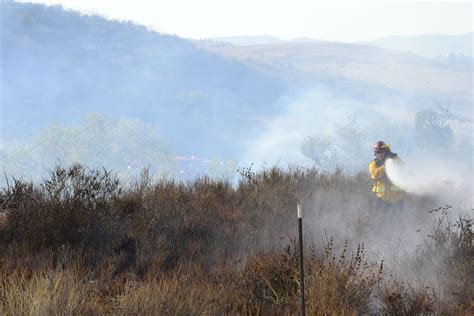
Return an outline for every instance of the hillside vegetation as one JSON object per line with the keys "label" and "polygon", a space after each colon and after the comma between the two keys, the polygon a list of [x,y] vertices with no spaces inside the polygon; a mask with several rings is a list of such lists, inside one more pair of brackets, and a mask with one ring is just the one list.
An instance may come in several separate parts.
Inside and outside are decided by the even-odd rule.
{"label": "hillside vegetation", "polygon": [[128,117],[140,120],[158,127],[163,138],[169,141],[172,152],[180,155],[239,160],[248,147],[249,140],[259,137],[272,120],[292,110],[302,95],[317,94],[321,96],[307,101],[313,106],[303,115],[315,121],[325,113],[337,110],[372,120],[388,114],[397,120],[410,121],[416,112],[437,104],[451,107],[452,111],[472,121],[472,68],[453,67],[449,64],[407,53],[364,45],[320,41],[279,43],[264,45],[236,46],[206,41],[190,41],[174,36],[162,34],[126,21],[111,21],[97,15],[83,15],[60,7],[8,2],[0,2],[1,37],[2,135],[1,146],[8,147],[31,139],[54,121],[66,126],[77,124],[88,112],[100,113],[117,118]]}
{"label": "hillside vegetation", "polygon": [[449,55],[462,56],[469,58],[474,58],[474,52],[472,46],[474,38],[474,32],[470,32],[462,35],[452,35],[430,34],[409,37],[395,36],[390,36],[371,41],[361,42],[363,44],[401,51],[408,51],[418,55],[433,58],[440,57]]}
{"label": "hillside vegetation", "polygon": [[251,134],[263,115],[270,115],[275,112],[274,101],[286,89],[281,81],[254,70],[236,61],[230,61],[198,48],[191,42],[175,36],[161,34],[129,22],[110,21],[98,16],[81,14],[64,10],[60,7],[18,3],[1,1],[0,6],[1,33],[0,38],[2,48],[0,85],[2,89],[2,118],[3,146],[9,145],[36,134],[41,129],[54,122],[60,122],[65,125],[75,123],[87,113],[94,112],[116,117],[133,117],[158,126],[164,136],[173,146],[173,151],[185,155],[197,155],[211,158],[215,155],[233,157],[242,150],[241,140]]}
{"label": "hillside vegetation", "polygon": [[[472,217],[453,218],[451,206],[435,207],[439,201],[409,197],[402,211],[394,213],[376,209],[369,189],[370,181],[365,174],[347,176],[342,173],[322,174],[313,169],[294,169],[286,172],[275,168],[256,173],[246,168],[240,170],[241,180],[236,188],[227,183],[203,178],[187,184],[168,180],[152,181],[146,170],[133,186],[123,187],[113,174],[105,170],[90,170],[80,165],[57,167],[40,186],[13,180],[0,196],[3,208],[0,261],[0,310],[3,315],[86,314],[298,314],[298,263],[294,245],[296,233],[296,202],[302,203],[304,211],[306,285],[307,311],[315,315],[378,313],[397,315],[442,314],[465,314],[474,311]],[[398,237],[409,256],[397,252]],[[421,243],[412,248],[413,239],[417,234]],[[387,251],[381,256],[376,250],[378,245]],[[436,276],[430,280],[429,272]]]}
{"label": "hillside vegetation", "polygon": [[[238,60],[248,65],[288,79],[308,83],[313,82],[324,86],[344,96],[357,100],[379,100],[388,103],[403,98],[404,108],[408,110],[414,107],[419,109],[427,98],[431,97],[441,103],[450,98],[452,103],[458,106],[457,111],[461,110],[468,114],[469,109],[468,105],[472,104],[471,84],[473,73],[473,68],[469,66],[458,68],[434,59],[425,58],[411,53],[385,49],[367,45],[320,41],[313,42],[290,42],[273,44],[241,46],[227,45],[204,45],[209,51]],[[417,98],[416,103],[412,101]]]}

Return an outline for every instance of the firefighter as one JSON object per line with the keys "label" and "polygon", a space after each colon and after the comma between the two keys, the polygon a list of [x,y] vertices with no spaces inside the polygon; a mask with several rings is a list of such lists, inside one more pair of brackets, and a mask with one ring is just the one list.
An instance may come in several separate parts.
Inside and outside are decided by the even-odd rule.
{"label": "firefighter", "polygon": [[390,145],[383,142],[384,141],[379,141],[374,144],[374,153],[375,157],[371,162],[369,166],[369,173],[374,181],[374,185],[372,190],[380,204],[385,207],[401,206],[404,193],[401,189],[394,185],[387,176],[385,170],[385,163],[388,159],[392,159],[397,162],[402,162],[396,153],[391,152]]}

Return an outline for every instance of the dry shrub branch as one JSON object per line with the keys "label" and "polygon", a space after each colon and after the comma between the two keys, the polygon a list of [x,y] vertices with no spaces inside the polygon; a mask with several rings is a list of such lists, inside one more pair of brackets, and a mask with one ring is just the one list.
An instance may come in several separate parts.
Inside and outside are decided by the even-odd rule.
{"label": "dry shrub branch", "polygon": [[[464,281],[448,283],[447,289],[452,295],[424,287],[403,283],[386,273],[383,261],[367,256],[366,244],[349,239],[337,240],[329,236],[321,243],[314,237],[323,235],[324,219],[340,209],[337,225],[342,229],[353,229],[355,236],[366,237],[369,230],[368,221],[379,223],[383,216],[372,211],[374,205],[369,192],[370,180],[363,174],[349,176],[340,171],[333,174],[320,173],[315,169],[294,168],[286,171],[273,168],[256,173],[249,169],[240,170],[242,177],[238,185],[204,177],[188,183],[165,180],[154,181],[146,170],[133,185],[123,187],[113,173],[103,169],[92,170],[80,165],[52,169],[49,178],[37,186],[14,178],[1,194],[0,312],[5,315],[84,314],[121,314],[125,315],[164,314],[297,314],[299,307],[299,273],[294,242],[296,234],[295,204],[300,201],[307,210],[315,210],[305,224],[306,240],[307,310],[314,315],[349,315],[383,313],[397,315],[409,315],[439,313],[466,313],[473,310],[473,272],[472,221],[468,215],[454,222],[447,216],[442,217],[423,247],[422,258],[441,253],[444,279]],[[344,222],[355,210],[369,210],[353,222]],[[425,201],[413,198],[411,205],[428,207]],[[323,226],[310,225],[313,220]]]}

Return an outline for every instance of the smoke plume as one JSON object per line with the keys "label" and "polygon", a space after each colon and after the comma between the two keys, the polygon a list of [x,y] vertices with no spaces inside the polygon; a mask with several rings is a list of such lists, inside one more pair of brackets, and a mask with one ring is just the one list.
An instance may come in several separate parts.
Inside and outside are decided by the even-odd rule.
{"label": "smoke plume", "polygon": [[445,158],[429,156],[428,155],[422,156],[418,155],[400,164],[390,159],[386,163],[386,171],[389,178],[393,183],[401,188],[408,193],[420,196],[431,196],[436,197],[439,201],[447,204],[452,203],[473,203],[473,186],[472,181],[473,173],[472,164],[461,158],[456,161],[451,158]]}

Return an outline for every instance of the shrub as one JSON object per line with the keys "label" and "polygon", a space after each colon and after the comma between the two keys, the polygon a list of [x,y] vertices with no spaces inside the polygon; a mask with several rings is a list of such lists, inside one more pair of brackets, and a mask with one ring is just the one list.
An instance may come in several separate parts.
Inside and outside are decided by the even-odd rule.
{"label": "shrub", "polygon": [[[112,173],[103,169],[92,170],[80,165],[58,167],[51,171],[50,178],[37,185],[15,179],[0,195],[3,210],[8,209],[0,245],[0,312],[7,314],[16,309],[28,314],[54,313],[129,314],[149,313],[262,314],[295,314],[299,308],[299,279],[298,262],[293,238],[296,234],[296,202],[302,203],[305,211],[304,229],[306,250],[305,264],[306,278],[306,307],[310,314],[364,314],[465,313],[472,309],[473,277],[472,221],[468,215],[455,222],[444,213],[420,251],[418,265],[423,269],[429,260],[436,257],[437,267],[445,293],[387,276],[381,271],[386,269],[373,257],[367,258],[365,244],[390,241],[391,235],[382,239],[380,234],[407,221],[429,222],[423,209],[431,206],[430,201],[411,197],[397,215],[383,213],[374,207],[368,177],[362,174],[347,176],[341,170],[329,175],[313,169],[294,168],[286,171],[274,168],[255,173],[247,168],[238,186],[234,187],[228,182],[203,177],[187,183],[165,180],[151,181],[147,171],[131,185],[124,188]],[[36,303],[49,291],[52,296],[47,298],[52,310],[39,309]],[[326,230],[338,236],[317,241]],[[447,212],[448,207],[430,213]]]}

